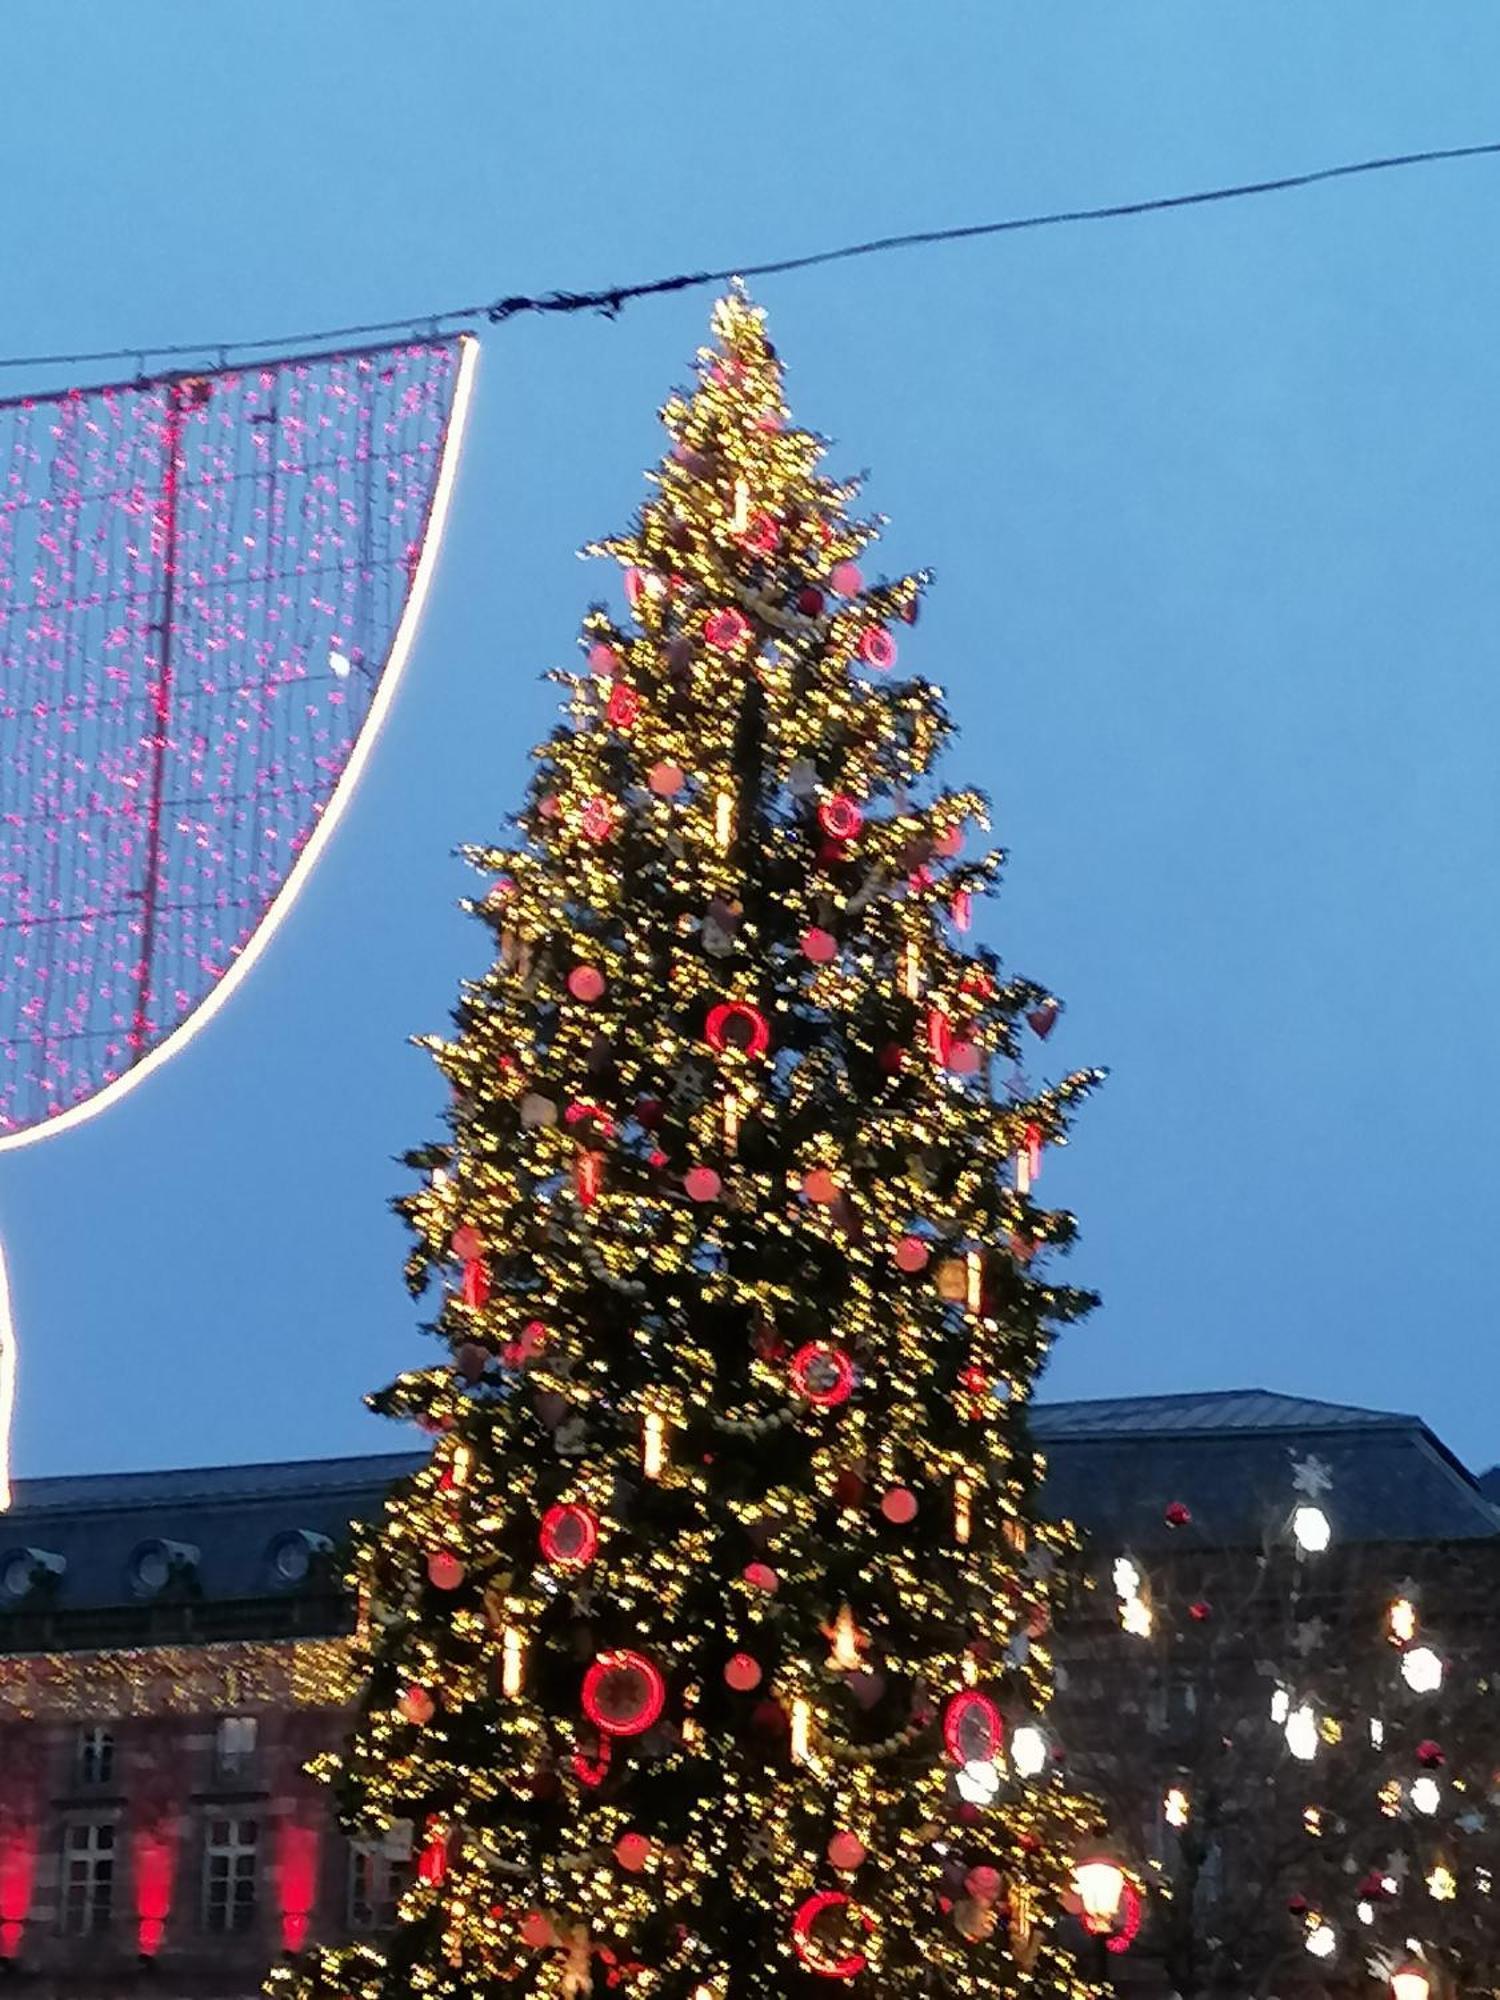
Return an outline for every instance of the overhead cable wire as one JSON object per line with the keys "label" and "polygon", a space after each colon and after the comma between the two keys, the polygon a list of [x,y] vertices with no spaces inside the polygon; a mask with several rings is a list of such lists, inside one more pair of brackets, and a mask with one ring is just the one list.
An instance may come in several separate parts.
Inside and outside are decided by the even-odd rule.
{"label": "overhead cable wire", "polygon": [[391,335],[434,338],[477,320],[499,325],[526,314],[551,315],[591,312],[613,317],[632,301],[725,283],[736,277],[753,278],[792,273],[864,257],[1046,228],[1138,217],[1304,189],[1324,183],[1445,162],[1500,155],[1499,141],[1362,159],[1300,173],[1139,200],[1044,212],[980,223],[895,234],[805,254],[586,290],[509,295],[490,301],[389,319],[251,339],[212,339],[49,354],[0,357],[0,369],[43,368],[89,363],[135,363],[142,374],[148,357],[215,356],[226,366],[230,356]]}

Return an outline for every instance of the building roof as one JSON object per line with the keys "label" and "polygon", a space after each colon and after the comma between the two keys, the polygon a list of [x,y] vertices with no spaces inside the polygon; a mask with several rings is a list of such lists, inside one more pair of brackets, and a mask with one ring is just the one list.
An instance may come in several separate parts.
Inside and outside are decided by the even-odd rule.
{"label": "building roof", "polygon": [[1317,1496],[1340,1539],[1373,1542],[1461,1540],[1500,1534],[1500,1510],[1448,1448],[1415,1416],[1250,1390],[1036,1404],[1030,1413],[1034,1435],[1048,1463],[1045,1502],[1107,1546],[1153,1548],[1173,1538],[1163,1512],[1173,1501],[1187,1505],[1201,1538],[1228,1546],[1255,1547],[1279,1532],[1301,1495],[1293,1485],[1295,1462],[1317,1459],[1331,1483]]}
{"label": "building roof", "polygon": [[[139,1643],[146,1638],[252,1636],[339,1629],[348,1617],[331,1558],[297,1581],[278,1572],[277,1551],[298,1534],[326,1539],[341,1551],[352,1521],[373,1517],[390,1486],[425,1461],[422,1451],[330,1459],[19,1480],[11,1513],[0,1518],[0,1650]],[[1332,1483],[1318,1497],[1341,1540],[1391,1542],[1464,1540],[1500,1534],[1500,1506],[1419,1418],[1407,1415],[1250,1390],[1038,1404],[1030,1412],[1033,1433],[1047,1463],[1044,1504],[1075,1522],[1105,1550],[1150,1549],[1180,1539],[1162,1518],[1169,1502],[1189,1507],[1195,1540],[1253,1548],[1280,1531],[1299,1496],[1293,1484],[1295,1462],[1316,1458]],[[141,1551],[154,1542],[197,1550],[188,1589],[152,1601],[133,1575]],[[55,1584],[22,1603],[6,1600],[4,1584],[13,1556],[30,1549],[64,1560]]]}

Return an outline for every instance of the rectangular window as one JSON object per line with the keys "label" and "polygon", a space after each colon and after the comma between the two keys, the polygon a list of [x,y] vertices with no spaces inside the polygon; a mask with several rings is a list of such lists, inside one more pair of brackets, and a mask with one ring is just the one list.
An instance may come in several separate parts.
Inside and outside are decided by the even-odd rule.
{"label": "rectangular window", "polygon": [[217,1933],[240,1932],[250,1929],[255,1917],[258,1887],[259,1827],[255,1821],[235,1818],[218,1818],[208,1821],[204,1853],[203,1918],[206,1930]]}
{"label": "rectangular window", "polygon": [[63,1933],[72,1937],[95,1935],[107,1929],[112,1915],[116,1829],[110,1821],[79,1821],[67,1825],[64,1832],[61,1909]]}
{"label": "rectangular window", "polygon": [[351,1933],[364,1934],[389,1930],[395,1926],[398,1903],[410,1883],[412,1873],[410,1855],[392,1853],[386,1843],[378,1840],[359,1840],[351,1845],[348,1902],[348,1922]]}
{"label": "rectangular window", "polygon": [[112,1730],[98,1725],[89,1725],[80,1730],[76,1746],[76,1777],[81,1785],[92,1786],[109,1784],[114,1774],[115,1745]]}
{"label": "rectangular window", "polygon": [[216,1729],[214,1758],[215,1774],[220,1781],[243,1778],[253,1766],[257,1735],[257,1721],[255,1717],[235,1716],[221,1718]]}

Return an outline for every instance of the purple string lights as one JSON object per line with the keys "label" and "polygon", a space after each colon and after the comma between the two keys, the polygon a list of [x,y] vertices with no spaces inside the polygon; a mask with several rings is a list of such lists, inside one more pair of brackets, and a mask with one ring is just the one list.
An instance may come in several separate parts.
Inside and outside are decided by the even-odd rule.
{"label": "purple string lights", "polygon": [[63,1128],[121,1094],[226,997],[283,914],[348,796],[392,696],[427,588],[453,478],[476,349],[471,337],[449,337],[0,404],[0,1151]]}

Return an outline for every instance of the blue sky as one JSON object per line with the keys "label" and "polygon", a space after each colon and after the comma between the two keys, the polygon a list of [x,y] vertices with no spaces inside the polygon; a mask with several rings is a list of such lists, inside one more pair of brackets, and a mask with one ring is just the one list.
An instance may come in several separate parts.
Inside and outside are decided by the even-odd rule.
{"label": "blue sky", "polygon": [[[905,657],[945,684],[964,732],[947,770],[990,789],[1013,865],[984,934],[1070,1003],[1046,1056],[1114,1072],[1043,1191],[1077,1208],[1084,1236],[1073,1267],[1107,1302],[1056,1350],[1049,1395],[1252,1385],[1420,1412],[1477,1465],[1500,1458],[1493,1300],[1500,1285],[1496,887],[1500,594],[1500,278],[1492,252],[1500,163],[1479,161],[1166,217],[1038,233],[765,281],[798,416],[837,439],[836,468],[870,467],[889,566],[931,564],[939,581]],[[855,237],[1235,181],[1375,153],[1499,138],[1500,13],[1490,0],[1137,0],[1091,4],[676,0],[629,10],[594,0],[340,0],[208,10],[190,0],[71,10],[10,0],[0,78],[0,353],[256,335],[799,252]],[[316,879],[252,980],[210,1031],[106,1119],[0,1162],[0,1213],[24,1344],[16,1463],[23,1474],[397,1448],[404,1437],[361,1412],[360,1393],[426,1353],[401,1284],[395,1153],[436,1131],[437,1080],[404,1038],[440,1024],[483,940],[456,912],[458,841],[489,836],[516,800],[592,580],[572,551],[627,518],[659,441],[653,412],[701,338],[707,296],[640,304],[622,318],[519,322],[488,337],[451,535],[395,721]]]}

